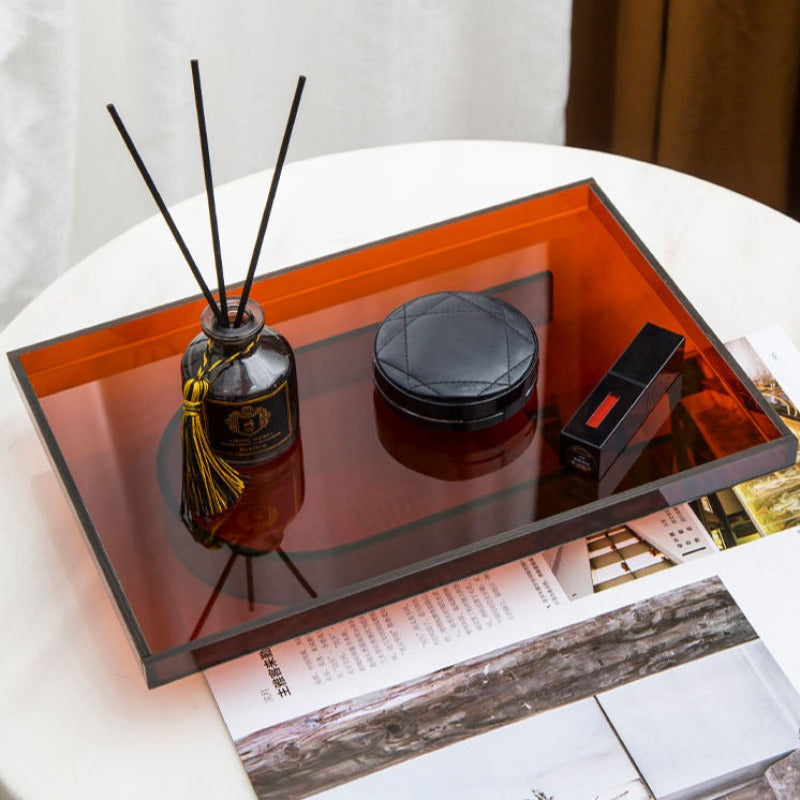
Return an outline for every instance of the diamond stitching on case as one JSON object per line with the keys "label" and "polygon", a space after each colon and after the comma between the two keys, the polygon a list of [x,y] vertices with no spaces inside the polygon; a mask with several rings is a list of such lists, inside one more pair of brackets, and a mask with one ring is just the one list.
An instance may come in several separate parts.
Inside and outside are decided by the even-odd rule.
{"label": "diamond stitching on case", "polygon": [[[480,295],[468,295],[462,292],[444,292],[433,304],[415,312],[413,300],[397,309],[388,316],[383,325],[398,322],[401,327],[376,347],[376,355],[380,357],[383,366],[397,372],[404,380],[406,387],[411,390],[423,388],[440,397],[444,395],[443,388],[449,386],[473,387],[474,396],[485,396],[495,389],[511,385],[513,372],[532,360],[528,354],[511,364],[512,335],[520,337],[525,343],[532,344],[535,336],[528,327],[520,329],[518,320],[509,315],[507,308],[494,309],[488,297],[486,306],[479,302]],[[410,363],[408,339],[409,330],[417,319],[458,314],[473,314],[490,315],[502,324],[506,348],[506,368],[499,373],[484,380],[474,380],[466,379],[429,381],[416,374]],[[401,352],[386,352],[402,334],[403,340]],[[464,307],[450,307],[438,310],[442,306],[454,302]],[[398,356],[403,360],[404,367],[397,364],[395,360]],[[428,300],[429,296],[421,299]]]}

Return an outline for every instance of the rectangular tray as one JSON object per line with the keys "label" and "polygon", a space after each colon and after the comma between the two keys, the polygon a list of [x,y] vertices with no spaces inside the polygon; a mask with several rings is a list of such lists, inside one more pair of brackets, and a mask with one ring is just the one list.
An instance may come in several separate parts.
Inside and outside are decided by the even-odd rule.
{"label": "rectangular tray", "polygon": [[[298,364],[301,446],[254,476],[232,526],[195,539],[178,515],[180,357],[199,327],[203,298],[192,299],[9,353],[14,373],[127,628],[149,685],[154,686],[353,614],[794,463],[796,441],[592,180],[499,206],[272,274],[255,282],[251,295],[263,305],[268,324],[279,329],[294,346]],[[492,293],[516,305],[534,322],[541,343],[536,405],[498,430],[432,435],[398,419],[373,396],[371,354],[375,326],[395,307],[416,295],[454,289]],[[685,335],[686,353],[681,379],[599,483],[563,469],[558,458],[558,432],[604,372],[647,321]]]}

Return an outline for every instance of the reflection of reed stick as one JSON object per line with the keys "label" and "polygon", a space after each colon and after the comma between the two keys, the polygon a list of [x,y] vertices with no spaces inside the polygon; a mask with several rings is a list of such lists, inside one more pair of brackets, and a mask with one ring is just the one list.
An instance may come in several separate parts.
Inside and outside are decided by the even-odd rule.
{"label": "reflection of reed stick", "polygon": [[276,546],[275,550],[294,576],[310,596],[314,598],[318,597],[318,595],[293,563],[287,554],[283,551],[281,547]]}
{"label": "reflection of reed stick", "polygon": [[248,597],[248,607],[250,611],[255,610],[254,593],[254,587],[252,563],[252,556],[246,556],[245,564],[246,568],[247,595]]}
{"label": "reflection of reed stick", "polygon": [[[189,637],[190,642],[198,637],[230,574],[239,553],[234,551],[230,555],[198,620]],[[313,598],[319,597],[318,595],[293,563],[289,557],[279,546],[275,550],[283,562],[309,595]],[[255,599],[252,560],[251,556],[245,556],[245,562],[248,604],[250,612],[255,610]]]}
{"label": "reflection of reed stick", "polygon": [[232,552],[213,590],[211,595],[204,608],[188,640],[192,641],[198,637],[221,591],[238,556],[236,552]]}
{"label": "reflection of reed stick", "polygon": [[198,61],[194,59],[191,63],[195,100],[207,198],[218,287],[221,315],[225,327],[229,327],[227,301],[221,253],[221,248],[212,176],[207,132]]}
{"label": "reflection of reed stick", "polygon": [[107,109],[114,123],[143,179],[188,265],[199,286],[204,297],[220,324],[224,325],[227,321],[223,319],[220,309],[201,274],[161,195],[125,127],[113,104],[108,104]]}
{"label": "reflection of reed stick", "polygon": [[273,174],[267,198],[243,290],[239,302],[238,309],[234,323],[234,327],[238,327],[241,323],[246,303],[248,299],[255,272],[275,195],[290,141],[295,120],[306,79],[302,74],[298,79],[297,86],[287,122],[276,165]]}

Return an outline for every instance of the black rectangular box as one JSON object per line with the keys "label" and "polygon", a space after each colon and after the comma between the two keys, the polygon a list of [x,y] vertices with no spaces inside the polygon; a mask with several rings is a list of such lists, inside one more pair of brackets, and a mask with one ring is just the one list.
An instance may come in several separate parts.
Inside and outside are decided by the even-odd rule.
{"label": "black rectangular box", "polygon": [[563,463],[579,472],[595,478],[602,476],[620,454],[677,376],[683,359],[684,337],[651,323],[646,323],[628,347],[607,372],[561,431],[561,458]]}

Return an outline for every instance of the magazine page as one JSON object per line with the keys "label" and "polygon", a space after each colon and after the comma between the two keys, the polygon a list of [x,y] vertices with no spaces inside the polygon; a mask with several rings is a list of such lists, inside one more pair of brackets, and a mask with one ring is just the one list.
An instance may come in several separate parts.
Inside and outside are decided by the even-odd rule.
{"label": "magazine page", "polygon": [[253,730],[386,685],[402,682],[546,629],[549,619],[548,610],[569,602],[542,555],[535,555],[314,631],[207,671],[207,678],[233,739],[237,740]]}
{"label": "magazine page", "polygon": [[[282,643],[207,671],[206,677],[258,797],[400,797],[411,784],[420,797],[509,797],[530,800],[739,797],[738,790],[796,773],[800,706],[793,686],[800,686],[800,655],[786,649],[786,630],[796,626],[789,610],[800,598],[792,578],[800,564],[800,542],[791,513],[769,528],[759,522],[760,506],[738,486],[445,586]],[[799,397],[800,357],[780,330],[773,329],[730,345],[732,353],[784,420],[797,411],[789,397]],[[767,729],[743,733],[755,713],[768,722]],[[791,495],[798,467],[776,483]],[[717,757],[709,758],[710,742],[719,742]],[[729,620],[739,619],[737,632],[727,633]],[[709,598],[718,598],[720,608],[706,606]],[[758,548],[737,546],[760,539]]]}
{"label": "magazine page", "polygon": [[[403,798],[411,786],[418,798],[498,796],[534,800],[590,800],[620,798],[694,798],[799,797],[800,655],[796,651],[796,608],[800,606],[800,536],[788,531],[750,546],[707,558],[559,606],[540,606],[528,637],[400,680],[386,680],[379,688],[349,684],[349,692],[329,691],[311,711],[261,700],[257,686],[269,689],[277,672],[286,666],[289,685],[295,673],[279,647],[245,669],[242,659],[207,673],[258,798]],[[738,794],[778,780],[788,781],[790,794]],[[234,691],[236,708],[232,707],[225,683],[257,675],[260,681]],[[234,720],[249,704],[262,710],[243,721]]]}
{"label": "magazine page", "polygon": [[[421,799],[502,797],[559,800],[773,797],[762,789],[783,782],[781,797],[799,797],[800,699],[796,668],[791,681],[750,616],[762,617],[765,607],[800,598],[780,596],[774,583],[790,581],[800,558],[799,537],[780,536],[762,547],[735,551],[604,594],[575,602],[556,629],[424,676],[321,709],[318,713],[255,733],[238,744],[258,797],[402,798],[410,788]],[[289,741],[294,743],[291,767],[279,749]],[[765,630],[774,637],[776,619]]]}
{"label": "magazine page", "polygon": [[[728,344],[729,349],[764,397],[800,441],[800,354],[792,345],[780,327],[772,327]],[[769,535],[800,524],[800,452],[795,466],[735,486],[732,491],[745,510],[758,535]]]}

